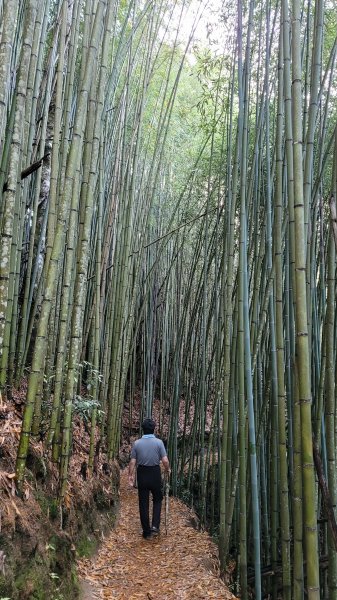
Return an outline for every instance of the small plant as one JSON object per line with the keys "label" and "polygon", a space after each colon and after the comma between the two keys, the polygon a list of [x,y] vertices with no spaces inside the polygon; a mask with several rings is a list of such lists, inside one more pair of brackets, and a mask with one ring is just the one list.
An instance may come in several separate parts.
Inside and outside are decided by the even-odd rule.
{"label": "small plant", "polygon": [[86,389],[87,395],[83,396],[79,394],[75,396],[73,404],[73,412],[79,415],[83,420],[87,422],[91,420],[92,412],[96,407],[98,418],[99,418],[104,414],[102,410],[100,410],[100,403],[95,398],[99,385],[103,380],[103,376],[100,371],[94,368],[92,364],[86,361],[83,361],[78,364],[78,371]]}
{"label": "small plant", "polygon": [[96,401],[89,397],[83,397],[78,394],[75,398],[73,405],[73,412],[78,415],[87,422],[90,421],[93,409],[97,407],[97,412],[98,416],[102,415],[104,411],[100,410],[99,411],[100,403]]}
{"label": "small plant", "polygon": [[101,372],[97,369],[93,367],[91,363],[87,361],[81,361],[83,362],[78,364],[79,370],[83,376],[85,375],[86,386],[89,393],[92,388],[93,388],[95,384],[98,385],[103,382],[103,376]]}
{"label": "small plant", "polygon": [[47,551],[50,550],[55,551],[55,546],[54,546],[51,544],[47,543],[46,545],[46,549]]}

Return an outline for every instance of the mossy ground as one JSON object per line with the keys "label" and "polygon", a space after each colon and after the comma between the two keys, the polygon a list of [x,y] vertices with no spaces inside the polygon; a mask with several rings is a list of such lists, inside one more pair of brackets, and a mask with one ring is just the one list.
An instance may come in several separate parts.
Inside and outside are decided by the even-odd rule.
{"label": "mossy ground", "polygon": [[76,549],[79,557],[88,557],[92,556],[95,552],[97,548],[98,544],[98,540],[93,536],[88,535],[84,535],[78,542],[76,546]]}
{"label": "mossy ground", "polygon": [[79,596],[80,588],[76,570],[76,558],[81,557],[88,557],[94,554],[103,535],[114,526],[118,504],[119,473],[117,468],[104,480],[97,477],[89,482],[84,482],[78,479],[72,484],[71,501],[61,509],[53,493],[55,489],[55,480],[49,470],[41,467],[41,459],[36,462],[32,459],[30,465],[33,480],[37,470],[42,474],[37,485],[31,485],[29,498],[23,499],[3,495],[1,509],[8,507],[8,518],[2,521],[2,530],[0,534],[0,547],[6,556],[4,573],[0,572],[0,600],[75,600]]}
{"label": "mossy ground", "polygon": [[44,557],[39,556],[31,560],[31,561],[20,575],[12,582],[9,590],[8,581],[0,581],[0,590],[1,596],[8,593],[11,600],[47,600],[66,600],[78,597],[79,589],[78,580],[74,563],[70,563],[66,572],[62,571],[58,576],[53,559],[49,560]]}
{"label": "mossy ground", "polygon": [[[93,555],[97,549],[101,532],[111,528],[115,520],[115,516],[111,510],[104,515],[92,509],[90,522],[86,521],[82,512],[78,517],[81,522],[79,528],[81,533],[73,538],[65,531],[55,531],[55,518],[50,519],[50,534],[48,538],[38,542],[33,540],[28,541],[23,539],[24,532],[15,532],[11,540],[2,536],[0,544],[6,555],[6,568],[5,575],[0,574],[0,600],[7,598],[11,600],[72,600],[79,597],[79,584],[77,576],[75,562],[77,557],[88,557]],[[40,495],[40,500],[47,507],[50,499],[43,499]],[[45,522],[45,534],[49,528]]]}

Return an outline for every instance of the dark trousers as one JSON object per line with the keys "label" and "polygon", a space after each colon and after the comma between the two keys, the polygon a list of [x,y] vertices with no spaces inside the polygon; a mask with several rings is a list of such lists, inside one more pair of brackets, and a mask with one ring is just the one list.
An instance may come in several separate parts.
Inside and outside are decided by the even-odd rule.
{"label": "dark trousers", "polygon": [[140,466],[137,467],[137,482],[138,486],[139,508],[141,524],[145,535],[149,534],[151,531],[149,519],[149,494],[151,490],[153,500],[153,507],[152,526],[159,529],[160,525],[161,507],[163,496],[161,487],[161,473],[159,465],[157,466]]}

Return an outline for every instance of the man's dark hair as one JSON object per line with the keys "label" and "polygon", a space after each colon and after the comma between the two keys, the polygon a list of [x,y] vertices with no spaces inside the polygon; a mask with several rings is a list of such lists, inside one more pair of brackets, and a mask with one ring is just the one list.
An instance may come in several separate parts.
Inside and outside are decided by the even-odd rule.
{"label": "man's dark hair", "polygon": [[143,421],[142,426],[142,427],[144,434],[153,434],[156,425],[154,420],[150,418],[147,418]]}

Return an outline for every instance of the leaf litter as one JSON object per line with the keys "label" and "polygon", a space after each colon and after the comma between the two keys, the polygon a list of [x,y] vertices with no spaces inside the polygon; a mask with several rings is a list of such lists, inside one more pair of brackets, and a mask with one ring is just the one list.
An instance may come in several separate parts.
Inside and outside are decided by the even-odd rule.
{"label": "leaf litter", "polygon": [[126,600],[188,600],[213,598],[217,600],[227,600],[235,598],[219,576],[219,565],[217,548],[207,532],[198,531],[191,526],[195,518],[194,512],[176,498],[170,498],[169,516],[166,536],[165,529],[165,511],[163,502],[161,534],[149,540],[142,539],[138,509],[138,491],[128,485],[127,470],[121,473],[121,508],[117,526],[102,545],[97,555],[88,559],[81,559],[78,563],[78,569],[86,587],[90,586],[91,592],[90,598]]}

